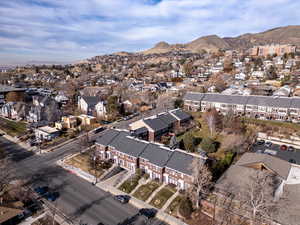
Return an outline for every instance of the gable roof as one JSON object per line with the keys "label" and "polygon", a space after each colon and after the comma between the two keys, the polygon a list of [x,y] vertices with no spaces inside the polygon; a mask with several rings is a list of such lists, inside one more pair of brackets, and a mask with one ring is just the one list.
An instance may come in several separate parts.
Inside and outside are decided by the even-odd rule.
{"label": "gable roof", "polygon": [[166,167],[170,168],[183,173],[185,174],[192,175],[192,170],[191,166],[194,159],[194,156],[191,155],[177,150],[175,150],[171,156],[168,162],[167,161]]}
{"label": "gable roof", "polygon": [[168,124],[164,122],[160,119],[156,117],[157,118],[152,118],[144,119],[144,121],[149,127],[155,131],[164,130],[162,129],[167,129],[169,125]]}
{"label": "gable roof", "polygon": [[178,119],[182,120],[186,120],[191,118],[191,115],[185,112],[181,109],[173,109],[175,110],[171,110],[170,113],[175,115]]}
{"label": "gable roof", "polygon": [[249,166],[260,163],[281,177],[286,180],[288,176],[290,171],[291,165],[289,162],[285,161],[273,156],[267,154],[253,153],[245,153],[236,164],[236,165],[241,166],[249,167]]}
{"label": "gable roof", "polygon": [[169,124],[169,125],[177,121],[177,120],[173,115],[168,112],[163,113],[159,114],[158,113],[157,117],[167,124]]}
{"label": "gable roof", "polygon": [[120,132],[114,129],[108,129],[104,131],[101,136],[96,139],[96,143],[106,146],[109,145],[110,142],[118,135],[119,135]]}
{"label": "gable roof", "polygon": [[151,163],[160,167],[164,167],[166,164],[168,160],[173,153],[173,151],[167,148],[165,148],[157,144],[152,143],[148,144],[148,145],[140,156],[142,158],[147,160]]}
{"label": "gable roof", "polygon": [[205,94],[203,93],[191,92],[187,92],[183,98],[185,100],[197,101],[201,101],[203,98]]}
{"label": "gable roof", "polygon": [[96,96],[81,96],[82,99],[90,106],[94,106],[100,102],[101,101],[100,97]]}
{"label": "gable roof", "polygon": [[131,156],[137,157],[141,156],[140,155],[146,147],[148,143],[142,141],[134,138],[130,136],[129,137],[130,133],[122,131],[121,131],[119,135],[114,139],[113,139],[109,145],[110,146],[114,147],[117,151],[122,152]]}

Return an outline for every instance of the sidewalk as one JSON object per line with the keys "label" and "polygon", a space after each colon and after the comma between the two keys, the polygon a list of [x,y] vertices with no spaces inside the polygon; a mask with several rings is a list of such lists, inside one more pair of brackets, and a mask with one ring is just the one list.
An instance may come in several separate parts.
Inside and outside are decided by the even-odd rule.
{"label": "sidewalk", "polygon": [[[97,183],[96,186],[101,189],[112,194],[113,195],[127,195],[127,193],[125,193],[118,189],[118,188],[111,185],[118,176],[116,176],[116,175],[105,181]],[[187,225],[187,224],[180,220],[166,213],[162,210],[157,209],[158,211],[156,217],[161,220],[171,225]],[[94,182],[95,180],[94,176],[93,176],[82,171],[80,173],[78,169],[72,166],[68,166],[64,165],[63,161],[59,160],[56,164],[60,165],[71,172],[72,172],[84,179],[90,182]],[[153,206],[132,196],[129,202],[129,203],[138,208],[153,208]],[[127,174],[122,181],[126,178],[129,179],[126,177],[133,174]],[[173,196],[176,195],[175,193]],[[168,202],[167,200],[166,205]]]}

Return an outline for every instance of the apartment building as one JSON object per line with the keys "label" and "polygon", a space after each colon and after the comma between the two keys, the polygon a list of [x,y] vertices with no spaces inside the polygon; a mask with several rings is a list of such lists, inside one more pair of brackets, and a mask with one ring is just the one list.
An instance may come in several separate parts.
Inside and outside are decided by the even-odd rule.
{"label": "apartment building", "polygon": [[196,156],[205,163],[206,158],[199,156],[189,154],[182,150],[178,149],[171,149],[161,144],[142,140],[132,136],[132,133],[126,130],[108,129],[95,141],[96,149],[96,155],[102,160],[113,160],[114,164],[134,173],[139,168],[150,176],[151,179],[156,179],[167,184],[174,184],[180,189],[186,189],[192,184],[192,170],[191,165]]}
{"label": "apartment building", "polygon": [[184,106],[186,110],[193,111],[200,111],[204,112],[211,108],[214,108],[218,111],[224,115],[230,111],[237,115],[242,115],[254,118],[260,119],[285,121],[298,122],[300,121],[300,98],[294,98],[274,96],[251,96],[229,95],[220,94],[212,93],[202,93],[188,92],[184,97]]}
{"label": "apartment building", "polygon": [[135,133],[137,137],[139,137],[149,141],[159,141],[162,136],[170,132],[174,132],[180,128],[184,127],[188,125],[192,117],[187,113],[179,109],[176,109],[165,112],[143,119],[139,120],[130,124],[129,126],[131,131]]}
{"label": "apartment building", "polygon": [[286,54],[293,53],[297,52],[296,51],[296,47],[295,45],[285,44],[272,44],[270,45],[256,46],[251,49],[250,54],[253,56],[265,56],[277,54],[279,56]]}

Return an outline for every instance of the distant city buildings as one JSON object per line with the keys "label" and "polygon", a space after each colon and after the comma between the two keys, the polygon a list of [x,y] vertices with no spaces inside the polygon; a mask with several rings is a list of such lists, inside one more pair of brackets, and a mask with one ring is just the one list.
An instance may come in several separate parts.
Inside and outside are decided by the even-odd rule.
{"label": "distant city buildings", "polygon": [[294,53],[296,52],[296,47],[295,45],[287,44],[272,44],[270,45],[256,46],[252,48],[250,54],[253,56],[266,56],[270,55],[272,56],[275,54],[279,56],[281,56],[285,54]]}

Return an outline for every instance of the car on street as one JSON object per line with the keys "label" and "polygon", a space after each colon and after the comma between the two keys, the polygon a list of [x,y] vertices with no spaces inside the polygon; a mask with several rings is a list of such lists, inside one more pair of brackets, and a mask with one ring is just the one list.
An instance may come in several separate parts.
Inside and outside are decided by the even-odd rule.
{"label": "car on street", "polygon": [[34,190],[37,194],[42,195],[46,194],[49,190],[50,189],[46,186],[40,186],[35,188],[34,189]]}
{"label": "car on street", "polygon": [[254,144],[258,145],[262,145],[265,144],[265,141],[263,140],[259,140]]}
{"label": "car on street", "polygon": [[124,195],[118,195],[114,196],[114,199],[122,203],[123,204],[125,204],[129,202],[130,198],[130,196]]}
{"label": "car on street", "polygon": [[49,201],[54,201],[59,197],[59,193],[57,192],[48,192],[44,197]]}
{"label": "car on street", "polygon": [[285,151],[287,150],[287,146],[285,145],[281,145],[280,148],[280,150]]}
{"label": "car on street", "polygon": [[290,151],[295,151],[295,148],[293,146],[289,146],[287,150]]}
{"label": "car on street", "polygon": [[144,216],[148,219],[154,218],[156,216],[157,212],[157,210],[153,208],[143,208],[139,210],[139,215]]}
{"label": "car on street", "polygon": [[265,142],[264,146],[265,145],[267,147],[271,147],[272,145],[272,143],[270,142]]}

